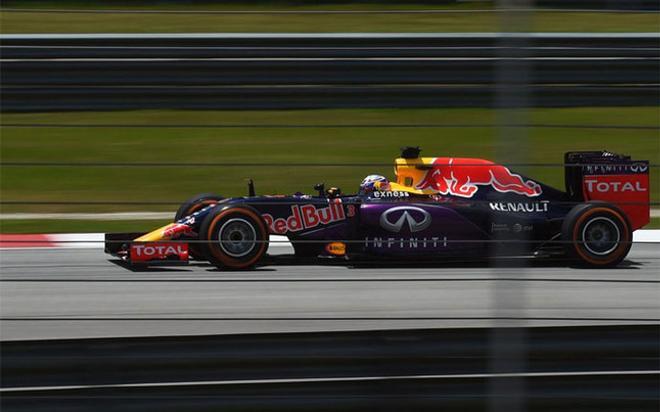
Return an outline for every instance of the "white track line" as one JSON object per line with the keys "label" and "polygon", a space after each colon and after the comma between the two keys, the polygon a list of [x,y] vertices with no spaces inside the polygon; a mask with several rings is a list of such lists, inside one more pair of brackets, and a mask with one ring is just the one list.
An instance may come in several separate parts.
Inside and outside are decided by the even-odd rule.
{"label": "white track line", "polygon": [[[73,49],[112,50],[116,49],[125,50],[242,50],[293,50],[297,51],[302,50],[306,51],[325,50],[346,50],[350,51],[357,50],[382,50],[386,51],[399,50],[427,50],[431,51],[438,50],[503,50],[508,48],[500,46],[470,46],[466,47],[458,46],[341,46],[222,46],[121,46],[96,45],[94,46],[74,45],[52,45],[48,44],[36,45],[8,45],[0,44],[0,49]],[[530,46],[520,48],[527,50],[568,50],[573,51],[594,50],[594,47],[568,46]],[[626,51],[630,48],[622,47],[598,47],[597,51]],[[634,51],[657,51],[659,47],[636,47]]]}
{"label": "white track line", "polygon": [[[46,234],[47,240],[39,240],[34,242],[47,243],[47,245],[41,246],[30,246],[22,247],[19,245],[8,247],[0,247],[0,250],[25,250],[48,249],[100,249],[104,248],[104,233],[72,233],[70,234]],[[269,239],[269,246],[267,253],[272,255],[293,254],[294,250],[292,245],[286,236],[271,235]],[[633,243],[660,243],[660,230],[656,229],[654,230],[638,230],[633,233]]]}
{"label": "white track line", "polygon": [[[467,62],[504,60],[498,57],[225,57],[173,57],[107,58],[101,57],[87,58],[83,57],[69,58],[58,57],[56,58],[0,59],[0,62],[8,63],[13,62],[306,62],[343,61],[347,62],[358,61],[374,61],[378,62],[399,61],[462,61]],[[632,61],[659,60],[659,57],[622,57],[612,56],[610,57],[527,57],[503,58],[508,60],[533,61]]]}
{"label": "white track line", "polygon": [[656,243],[660,242],[660,230],[656,229],[649,229],[647,230],[638,230],[633,233],[633,242],[640,243]]}
{"label": "white track line", "polygon": [[40,219],[51,220],[86,220],[103,221],[108,220],[112,221],[117,220],[168,220],[174,217],[173,212],[114,212],[112,213],[10,213],[0,214],[0,220],[36,220]]}
{"label": "white track line", "polygon": [[495,378],[516,378],[553,377],[590,376],[614,376],[637,375],[660,375],[660,370],[642,370],[638,371],[589,371],[567,372],[537,372],[515,373],[475,374],[420,375],[371,376],[355,377],[311,378],[277,379],[231,380],[209,381],[165,382],[131,383],[125,384],[79,385],[32,387],[0,388],[0,393],[5,393],[31,391],[49,391],[97,389],[130,388],[177,387],[212,385],[216,386],[233,385],[264,384],[289,384],[312,383],[355,382],[385,381],[407,379],[427,380],[434,379],[472,379]]}

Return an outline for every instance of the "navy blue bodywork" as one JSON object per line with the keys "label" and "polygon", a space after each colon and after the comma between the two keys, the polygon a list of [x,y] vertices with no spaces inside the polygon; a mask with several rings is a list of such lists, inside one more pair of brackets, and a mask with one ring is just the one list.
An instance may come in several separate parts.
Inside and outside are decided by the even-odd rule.
{"label": "navy blue bodywork", "polygon": [[[563,250],[551,241],[560,237],[563,219],[574,205],[563,192],[542,184],[543,192],[540,196],[532,198],[512,193],[502,193],[484,186],[472,199],[451,196],[421,195],[393,191],[332,197],[297,194],[288,196],[261,196],[229,198],[178,221],[193,228],[190,239],[195,239],[204,218],[216,208],[231,206],[248,206],[258,211],[264,219],[272,235],[286,236],[292,243],[297,257],[327,257],[325,246],[332,242],[344,242],[347,248],[346,257],[374,256],[379,258],[414,259],[485,256],[494,242],[514,246],[515,254],[521,254],[520,244],[526,245],[523,250],[530,253],[546,252],[550,255],[561,254]],[[506,246],[499,251],[507,251]]]}

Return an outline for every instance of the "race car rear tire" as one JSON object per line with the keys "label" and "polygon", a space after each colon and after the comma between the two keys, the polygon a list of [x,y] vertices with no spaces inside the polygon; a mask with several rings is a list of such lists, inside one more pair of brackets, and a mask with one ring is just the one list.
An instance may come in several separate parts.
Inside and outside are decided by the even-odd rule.
{"label": "race car rear tire", "polygon": [[266,253],[268,246],[269,233],[264,221],[256,210],[247,206],[227,206],[213,211],[205,218],[201,226],[199,237],[205,242],[200,244],[206,258],[213,264],[223,269],[236,270],[246,270],[254,267]]}
{"label": "race car rear tire", "polygon": [[600,268],[616,266],[626,257],[632,245],[632,232],[630,224],[624,213],[617,207],[606,203],[595,202],[577,205],[567,214],[562,227],[562,237],[567,256],[581,265]]}
{"label": "race car rear tire", "polygon": [[[205,207],[224,199],[223,197],[215,194],[207,193],[203,193],[195,196],[189,199],[180,206],[175,215],[174,222],[175,222],[196,212]],[[200,244],[191,243],[189,246],[189,254],[192,259],[197,260],[205,260],[204,254],[200,248]]]}

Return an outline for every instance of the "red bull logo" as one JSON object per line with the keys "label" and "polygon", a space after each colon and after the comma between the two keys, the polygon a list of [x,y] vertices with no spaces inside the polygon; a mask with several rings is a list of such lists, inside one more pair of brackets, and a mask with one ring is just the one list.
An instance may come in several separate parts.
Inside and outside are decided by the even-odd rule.
{"label": "red bull logo", "polygon": [[171,239],[176,237],[180,235],[187,234],[191,233],[192,231],[191,227],[185,224],[177,223],[173,223],[163,228],[162,235],[162,239]]}
{"label": "red bull logo", "polygon": [[422,180],[414,188],[421,190],[429,189],[440,194],[471,198],[478,190],[480,186],[490,186],[499,192],[510,192],[530,197],[537,197],[543,192],[540,185],[530,180],[525,181],[521,176],[513,173],[507,168],[489,161],[480,159],[452,158],[433,158],[432,169],[428,171]]}
{"label": "red bull logo", "polygon": [[[269,229],[272,234],[284,234],[288,232],[297,232],[340,221],[345,220],[346,216],[342,205],[340,201],[333,201],[326,207],[317,209],[313,204],[297,205],[291,206],[291,214],[285,218],[275,218],[269,213],[261,214]],[[349,217],[354,213],[354,209],[349,209]]]}

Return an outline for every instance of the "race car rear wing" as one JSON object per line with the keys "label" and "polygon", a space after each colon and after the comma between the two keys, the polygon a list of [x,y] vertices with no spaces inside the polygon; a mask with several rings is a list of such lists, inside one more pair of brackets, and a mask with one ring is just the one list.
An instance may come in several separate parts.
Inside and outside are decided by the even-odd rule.
{"label": "race car rear wing", "polygon": [[578,202],[593,200],[599,200],[614,204],[621,208],[626,214],[634,231],[650,223],[650,198],[649,161],[632,160],[630,156],[622,155],[604,151],[585,151],[583,152],[569,152],[565,154],[565,178],[566,190],[570,200]]}

